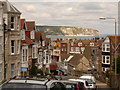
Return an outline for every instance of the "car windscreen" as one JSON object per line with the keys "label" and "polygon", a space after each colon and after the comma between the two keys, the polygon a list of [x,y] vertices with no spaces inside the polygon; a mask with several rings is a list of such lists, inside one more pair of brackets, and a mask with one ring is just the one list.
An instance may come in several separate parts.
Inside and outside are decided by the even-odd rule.
{"label": "car windscreen", "polygon": [[83,82],[79,82],[79,85],[80,87],[84,87],[84,83]]}
{"label": "car windscreen", "polygon": [[94,83],[92,79],[81,78],[81,79],[86,80],[87,80],[88,84],[93,84]]}
{"label": "car windscreen", "polygon": [[24,84],[26,83],[22,84],[24,83],[20,84],[16,83],[18,84],[14,83],[16,84],[12,83],[7,83],[2,86],[2,90],[46,90],[46,86],[37,84]]}
{"label": "car windscreen", "polygon": [[66,85],[66,89],[69,90],[77,90],[76,85],[77,84],[69,83],[63,83]]}

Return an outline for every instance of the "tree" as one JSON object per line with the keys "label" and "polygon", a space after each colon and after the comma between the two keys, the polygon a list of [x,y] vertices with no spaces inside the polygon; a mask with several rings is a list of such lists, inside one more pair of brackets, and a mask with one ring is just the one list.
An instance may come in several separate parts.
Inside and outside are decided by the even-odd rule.
{"label": "tree", "polygon": [[[118,74],[120,74],[120,57],[116,58],[117,71]],[[113,60],[113,70],[115,70],[115,57]]]}
{"label": "tree", "polygon": [[30,70],[30,75],[34,75],[33,76],[37,75],[37,67],[34,65],[33,65]]}

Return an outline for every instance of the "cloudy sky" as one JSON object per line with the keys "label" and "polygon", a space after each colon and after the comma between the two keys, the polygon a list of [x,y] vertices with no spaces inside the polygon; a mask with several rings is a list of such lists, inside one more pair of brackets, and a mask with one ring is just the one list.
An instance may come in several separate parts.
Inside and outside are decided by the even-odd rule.
{"label": "cloudy sky", "polygon": [[90,1],[92,2],[87,2],[87,0],[84,0],[84,2],[82,2],[78,0],[63,0],[59,1],[55,0],[49,0],[49,3],[48,0],[36,0],[38,2],[34,2],[35,0],[27,0],[27,2],[25,2],[21,0],[9,0],[14,6],[22,12],[22,18],[24,18],[27,20],[33,20],[39,25],[53,25],[62,26],[60,25],[69,26],[77,26],[91,28],[99,30],[101,34],[114,34],[114,20],[99,20],[99,17],[115,17],[117,20],[118,14],[118,5],[117,0],[115,1],[117,2],[113,2],[113,0],[109,0],[109,2],[106,0],[104,0],[101,2],[98,0],[100,2],[94,2],[95,0]]}

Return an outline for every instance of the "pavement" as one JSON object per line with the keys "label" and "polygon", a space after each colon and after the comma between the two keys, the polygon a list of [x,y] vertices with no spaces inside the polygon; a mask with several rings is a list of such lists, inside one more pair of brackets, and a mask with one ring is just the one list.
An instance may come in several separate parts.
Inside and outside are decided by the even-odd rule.
{"label": "pavement", "polygon": [[106,83],[101,82],[97,80],[96,82],[97,88],[97,90],[113,90],[113,89],[109,87]]}

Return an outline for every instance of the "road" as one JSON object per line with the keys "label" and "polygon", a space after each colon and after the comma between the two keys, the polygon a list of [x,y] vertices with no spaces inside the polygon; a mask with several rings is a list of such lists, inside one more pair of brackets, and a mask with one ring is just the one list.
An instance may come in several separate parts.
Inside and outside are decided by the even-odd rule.
{"label": "road", "polygon": [[[111,88],[105,83],[101,82],[97,80],[96,82],[97,88],[97,90],[116,90],[112,88]],[[62,76],[63,81],[64,80],[71,79],[75,79],[76,77],[76,79],[80,77],[70,76]]]}
{"label": "road", "polygon": [[108,84],[98,81],[96,81],[97,89],[98,90],[116,90],[111,88],[107,85]]}

